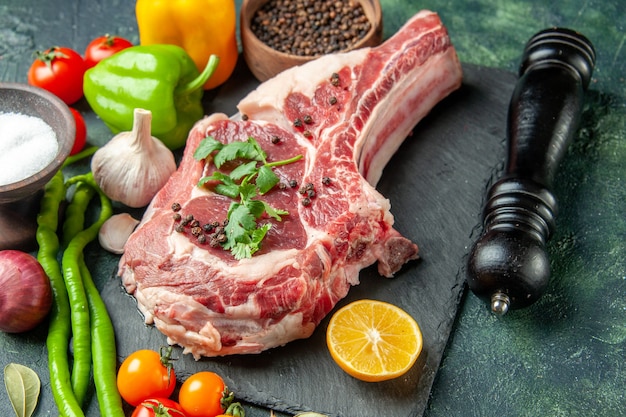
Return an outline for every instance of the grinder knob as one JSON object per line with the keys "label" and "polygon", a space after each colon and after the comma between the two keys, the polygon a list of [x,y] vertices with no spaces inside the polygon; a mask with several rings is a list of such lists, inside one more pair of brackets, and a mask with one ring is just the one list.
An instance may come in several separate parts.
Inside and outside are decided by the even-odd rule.
{"label": "grinder knob", "polygon": [[508,110],[507,130],[508,152],[504,175],[489,189],[483,213],[483,233],[470,250],[468,259],[467,278],[470,289],[478,296],[487,300],[496,314],[504,314],[510,309],[528,306],[540,297],[548,283],[550,275],[550,264],[545,245],[554,230],[558,204],[551,191],[554,174],[578,126],[582,109],[584,92],[588,87],[595,62],[595,51],[589,40],[577,32],[563,28],[551,28],[535,34],[526,45],[519,73],[520,77],[515,87]]}

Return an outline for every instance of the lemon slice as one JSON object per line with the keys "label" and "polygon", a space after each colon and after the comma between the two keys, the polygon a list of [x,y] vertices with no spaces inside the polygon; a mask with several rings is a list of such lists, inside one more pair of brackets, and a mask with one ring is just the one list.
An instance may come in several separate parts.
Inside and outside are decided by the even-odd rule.
{"label": "lemon slice", "polygon": [[407,312],[396,306],[385,302],[365,299],[353,302],[340,309],[331,317],[326,334],[327,345],[331,356],[341,369],[357,379],[370,382],[376,382],[396,378],[406,373],[413,365],[421,352],[423,343],[421,331],[418,324]]}

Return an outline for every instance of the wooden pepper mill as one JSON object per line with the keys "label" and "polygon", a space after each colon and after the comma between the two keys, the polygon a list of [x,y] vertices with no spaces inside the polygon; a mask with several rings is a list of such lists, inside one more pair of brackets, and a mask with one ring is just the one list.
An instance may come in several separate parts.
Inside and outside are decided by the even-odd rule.
{"label": "wooden pepper mill", "polygon": [[555,229],[555,218],[557,214],[557,202],[551,190],[555,172],[579,124],[585,90],[589,84],[595,62],[595,50],[587,38],[573,30],[562,28],[550,28],[535,34],[526,45],[519,73],[520,77],[516,85],[509,105],[507,125],[508,154],[504,174],[489,190],[483,213],[483,234],[474,244],[469,254],[467,269],[467,281],[470,288],[476,295],[488,301],[493,312],[501,315],[512,309],[525,307],[536,301],[544,291],[550,279],[550,264],[545,245]]}

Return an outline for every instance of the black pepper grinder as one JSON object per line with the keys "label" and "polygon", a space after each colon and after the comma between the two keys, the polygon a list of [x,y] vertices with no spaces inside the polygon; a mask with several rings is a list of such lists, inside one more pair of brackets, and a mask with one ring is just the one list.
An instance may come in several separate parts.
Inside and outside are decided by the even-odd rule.
{"label": "black pepper grinder", "polygon": [[483,214],[483,234],[475,243],[469,254],[467,273],[468,286],[477,296],[488,301],[494,313],[501,315],[509,310],[528,306],[539,298],[547,286],[550,276],[550,264],[545,244],[554,232],[557,202],[551,190],[555,172],[578,126],[582,108],[584,92],[589,84],[595,62],[595,51],[588,39],[573,30],[561,28],[551,28],[538,33],[531,38],[525,48],[519,73],[520,77],[516,85],[509,105],[507,126],[508,155],[504,173],[488,192]]}

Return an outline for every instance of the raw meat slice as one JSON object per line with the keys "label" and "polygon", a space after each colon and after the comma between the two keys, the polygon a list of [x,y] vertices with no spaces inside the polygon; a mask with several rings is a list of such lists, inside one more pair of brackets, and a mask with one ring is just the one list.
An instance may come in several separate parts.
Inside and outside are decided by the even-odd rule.
{"label": "raw meat slice", "polygon": [[[127,242],[118,270],[127,291],[135,296],[147,323],[152,323],[168,337],[168,343],[180,345],[195,357],[256,353],[311,335],[316,326],[359,279],[359,270],[377,262],[379,274],[390,278],[408,261],[418,257],[418,247],[394,229],[389,201],[374,189],[386,163],[417,123],[439,101],[461,85],[461,67],[446,30],[435,12],[422,11],[379,47],[326,56],[305,65],[285,71],[257,88],[238,104],[244,120],[232,120],[222,114],[214,114],[198,122],[191,131],[179,169],[148,206],[141,223]],[[252,258],[237,260],[227,251],[201,242],[186,229],[176,232],[178,222],[173,218],[172,203],[180,204],[182,216],[190,214],[202,224],[223,220],[231,200],[196,184],[215,167],[195,160],[193,154],[200,141],[209,135],[224,143],[255,138],[273,161],[303,154],[300,161],[274,169],[283,184],[262,197],[268,203],[289,213],[281,222],[265,219],[273,224],[260,249]],[[315,193],[306,206],[299,188],[311,183]]]}

